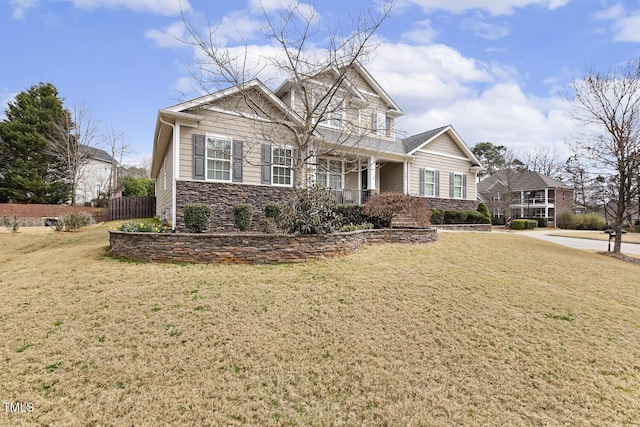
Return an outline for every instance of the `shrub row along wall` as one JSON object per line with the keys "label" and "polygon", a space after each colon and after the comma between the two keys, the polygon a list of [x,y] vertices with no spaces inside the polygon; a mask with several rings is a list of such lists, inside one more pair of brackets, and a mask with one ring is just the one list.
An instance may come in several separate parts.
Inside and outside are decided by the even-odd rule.
{"label": "shrub row along wall", "polygon": [[[274,203],[286,205],[290,199],[292,189],[287,187],[262,186],[209,182],[177,181],[176,186],[177,197],[176,202],[176,231],[187,231],[184,221],[184,208],[187,203],[205,203],[210,205],[212,210],[210,230],[220,232],[236,230],[233,215],[233,207],[238,204],[250,204],[253,208],[253,220],[249,231],[262,231],[262,225],[265,220],[264,209],[267,204]],[[476,211],[478,202],[474,200],[444,199],[436,198],[427,198],[429,208],[444,210],[467,210]]]}
{"label": "shrub row along wall", "polygon": [[348,255],[355,252],[364,245],[382,243],[429,243],[437,240],[437,229],[380,229],[318,235],[252,234],[230,233],[226,234],[158,233],[137,233],[110,231],[110,251],[114,255],[133,260],[152,262],[223,263],[228,264],[246,263],[251,264],[298,262]]}

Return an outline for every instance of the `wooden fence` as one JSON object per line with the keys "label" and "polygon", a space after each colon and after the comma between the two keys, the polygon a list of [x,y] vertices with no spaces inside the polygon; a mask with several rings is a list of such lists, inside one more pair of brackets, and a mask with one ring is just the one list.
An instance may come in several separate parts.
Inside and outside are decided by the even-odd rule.
{"label": "wooden fence", "polygon": [[140,218],[153,218],[156,214],[156,197],[120,197],[118,198],[111,198],[108,202],[108,220],[122,220]]}

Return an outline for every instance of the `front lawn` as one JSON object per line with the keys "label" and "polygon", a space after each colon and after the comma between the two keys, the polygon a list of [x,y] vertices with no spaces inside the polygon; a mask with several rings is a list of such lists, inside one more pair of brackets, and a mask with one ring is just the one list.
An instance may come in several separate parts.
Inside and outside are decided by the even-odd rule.
{"label": "front lawn", "polygon": [[634,425],[640,423],[640,267],[596,254],[575,250],[510,233],[441,233],[433,244],[371,246],[345,258],[310,263],[260,266],[218,265],[163,265],[124,262],[105,256],[110,223],[68,233],[26,231],[0,234],[0,284],[3,294],[0,310],[0,396],[3,402],[33,403],[33,412],[0,413],[0,425],[23,423],[27,425],[392,425]]}

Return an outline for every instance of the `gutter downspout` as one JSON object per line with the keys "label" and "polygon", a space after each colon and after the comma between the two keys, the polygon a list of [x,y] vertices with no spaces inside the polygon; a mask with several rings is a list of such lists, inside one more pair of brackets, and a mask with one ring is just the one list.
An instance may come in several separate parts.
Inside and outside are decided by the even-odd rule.
{"label": "gutter downspout", "polygon": [[168,125],[172,128],[173,147],[172,164],[172,176],[171,202],[172,230],[175,231],[176,223],[176,207],[177,203],[176,198],[176,187],[177,171],[176,142],[177,138],[176,131],[176,125],[166,121],[159,115],[158,117],[161,123]]}

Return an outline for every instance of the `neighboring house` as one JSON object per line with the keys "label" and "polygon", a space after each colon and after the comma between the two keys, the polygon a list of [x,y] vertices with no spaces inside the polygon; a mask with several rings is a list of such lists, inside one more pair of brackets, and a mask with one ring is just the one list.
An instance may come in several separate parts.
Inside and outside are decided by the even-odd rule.
{"label": "neighboring house", "polygon": [[76,204],[82,205],[93,202],[100,194],[109,194],[115,181],[114,175],[117,171],[117,162],[113,157],[103,150],[88,146],[83,146],[88,155],[87,161],[82,170],[76,192]]}
{"label": "neighboring house", "polygon": [[558,217],[564,211],[570,211],[575,212],[574,205],[574,189],[560,182],[538,172],[507,169],[497,172],[481,180],[478,184],[478,189],[480,200],[487,204],[493,218],[504,218],[509,216],[514,219],[519,218],[546,217],[549,222],[549,226],[555,226]]}
{"label": "neighboring house", "polygon": [[[203,202],[212,205],[212,230],[228,230],[233,228],[232,210],[236,203],[251,203],[254,208],[254,224],[258,225],[267,203],[286,203],[295,181],[292,164],[299,157],[298,146],[275,125],[264,120],[241,100],[241,92],[236,86],[158,111],[153,144],[151,176],[156,180],[157,215],[174,228],[184,228],[183,210],[186,203]],[[484,169],[452,126],[445,126],[404,139],[396,138],[396,119],[404,114],[400,108],[360,64],[356,63],[349,71],[347,91],[318,125],[313,142],[324,149],[305,164],[306,175],[300,182],[331,188],[336,203],[361,204],[374,192],[397,192],[430,198],[432,207],[452,209],[476,209],[478,197],[476,188],[477,172]],[[271,115],[286,117],[293,121],[304,120],[300,97],[291,81],[287,81],[274,92],[256,79],[243,86],[244,91],[251,91],[252,102]],[[358,127],[347,127],[346,123],[358,123]],[[317,75],[317,81],[322,82],[322,75]]]}

